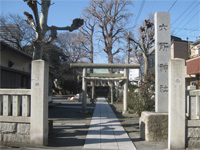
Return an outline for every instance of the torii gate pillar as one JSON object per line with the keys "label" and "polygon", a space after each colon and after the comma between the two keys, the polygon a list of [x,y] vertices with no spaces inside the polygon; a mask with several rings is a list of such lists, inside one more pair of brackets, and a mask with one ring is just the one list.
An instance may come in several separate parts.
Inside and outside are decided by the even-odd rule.
{"label": "torii gate pillar", "polygon": [[[123,79],[124,81],[125,79],[124,89],[123,106],[123,114],[128,113],[128,105],[127,101],[128,97],[128,69],[139,69],[140,67],[140,65],[138,64],[102,64],[84,63],[77,63],[73,64],[74,63],[70,64],[70,67],[79,68],[83,68],[83,72],[82,87],[82,110],[80,110],[84,113],[87,113],[86,107],[87,105],[86,101],[87,89],[87,84],[86,80],[94,80],[94,78],[86,77],[86,68],[124,68],[124,75]],[[114,78],[114,80],[111,78],[106,79],[109,81],[123,80],[122,79],[123,78]],[[103,79],[99,79],[102,80],[106,80],[104,77]]]}
{"label": "torii gate pillar", "polygon": [[85,78],[86,77],[87,69],[88,68],[83,68],[82,81],[82,108],[81,113],[88,113],[87,108],[87,82]]}
{"label": "torii gate pillar", "polygon": [[121,113],[125,114],[128,113],[128,106],[127,101],[128,97],[128,69],[126,68],[124,68],[124,77],[126,77],[127,79],[125,81],[124,86],[123,101],[123,112]]}

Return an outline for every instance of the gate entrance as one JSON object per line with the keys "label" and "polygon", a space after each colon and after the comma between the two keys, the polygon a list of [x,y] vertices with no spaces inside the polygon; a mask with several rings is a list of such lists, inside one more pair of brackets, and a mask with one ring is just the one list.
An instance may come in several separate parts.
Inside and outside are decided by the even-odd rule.
{"label": "gate entrance", "polygon": [[[127,113],[128,109],[127,103],[128,91],[128,79],[129,81],[128,74],[128,69],[139,69],[141,65],[137,64],[102,64],[84,63],[73,63],[69,65],[72,68],[81,68],[83,69],[82,74],[82,111],[83,113],[87,113],[87,105],[86,101],[87,89],[87,81],[90,81],[92,86],[92,98],[94,98],[94,85],[96,81],[109,82],[110,84],[111,89],[111,93],[112,93],[113,89],[113,82],[122,80],[123,82],[124,87],[123,100],[123,114]],[[90,75],[90,73],[87,73],[87,69],[93,69],[95,68],[114,69],[123,69],[124,71],[125,72],[121,75],[122,74],[112,74],[114,73],[107,74],[101,75],[103,74],[96,74]],[[111,103],[113,103],[113,99],[112,94],[111,95]]]}

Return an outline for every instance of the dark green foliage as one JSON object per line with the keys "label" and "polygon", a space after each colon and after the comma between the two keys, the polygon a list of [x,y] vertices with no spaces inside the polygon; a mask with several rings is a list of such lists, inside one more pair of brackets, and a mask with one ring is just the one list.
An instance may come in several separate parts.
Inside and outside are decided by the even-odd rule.
{"label": "dark green foliage", "polygon": [[61,89],[63,95],[66,95],[71,93],[72,94],[73,93],[74,94],[82,92],[81,91],[81,83],[78,83],[74,80],[62,80],[59,85],[62,87],[62,91]]}
{"label": "dark green foliage", "polygon": [[155,92],[155,76],[153,72],[150,72],[148,75],[144,76],[144,78],[139,87],[130,86],[129,89],[130,90],[128,96],[128,107],[133,113],[137,113],[140,117],[142,111],[154,111],[155,107],[155,96],[154,98]]}
{"label": "dark green foliage", "polygon": [[155,92],[155,74],[152,72],[151,71],[148,75],[144,76],[144,80],[141,84],[139,91],[139,93],[141,96],[143,102],[144,110],[153,111],[155,107],[155,102],[154,98]]}
{"label": "dark green foliage", "polygon": [[139,117],[140,115],[143,110],[143,106],[142,102],[141,97],[138,92],[132,91],[131,90],[128,94],[128,107],[129,111],[134,113],[138,114]]}

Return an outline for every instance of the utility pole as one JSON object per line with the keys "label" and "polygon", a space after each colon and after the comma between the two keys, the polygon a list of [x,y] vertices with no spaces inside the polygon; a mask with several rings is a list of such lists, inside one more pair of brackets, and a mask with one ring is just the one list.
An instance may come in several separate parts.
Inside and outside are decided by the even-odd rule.
{"label": "utility pole", "polygon": [[131,52],[130,45],[130,32],[128,32],[127,42],[128,42],[127,46],[128,50],[127,49],[128,53],[128,65],[130,62],[130,50]]}
{"label": "utility pole", "polygon": [[190,29],[185,28],[185,29],[187,32],[187,36],[186,40],[187,38],[188,51],[188,60],[190,57],[191,53],[189,39],[189,31]]}
{"label": "utility pole", "polygon": [[188,60],[190,58],[191,52],[190,48],[189,37],[185,38],[187,39],[188,51]]}

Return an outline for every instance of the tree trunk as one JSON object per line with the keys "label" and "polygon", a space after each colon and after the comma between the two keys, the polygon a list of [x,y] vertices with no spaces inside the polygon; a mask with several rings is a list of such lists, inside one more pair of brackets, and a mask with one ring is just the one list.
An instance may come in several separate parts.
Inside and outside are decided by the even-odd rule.
{"label": "tree trunk", "polygon": [[43,42],[35,41],[34,43],[34,47],[33,60],[35,60],[42,59],[42,56],[44,47],[44,43]]}
{"label": "tree trunk", "polygon": [[[90,58],[91,56],[90,60],[90,63],[94,63],[93,60],[93,49],[90,53]],[[93,73],[93,68],[90,68],[90,73]]]}
{"label": "tree trunk", "polygon": [[148,58],[143,52],[144,64],[144,75],[147,75],[148,71]]}
{"label": "tree trunk", "polygon": [[[108,63],[113,63],[113,55],[111,51],[110,50],[108,54],[107,52],[108,56]],[[109,73],[112,74],[113,73],[113,69],[109,69]]]}
{"label": "tree trunk", "polygon": [[[90,63],[94,63],[94,58],[93,60],[94,53],[93,50],[94,52],[93,48],[94,49],[93,45],[93,41],[91,37],[90,46]],[[90,73],[93,73],[93,68],[91,68],[90,71]]]}
{"label": "tree trunk", "polygon": [[113,55],[111,51],[108,53],[108,63],[113,63]]}

